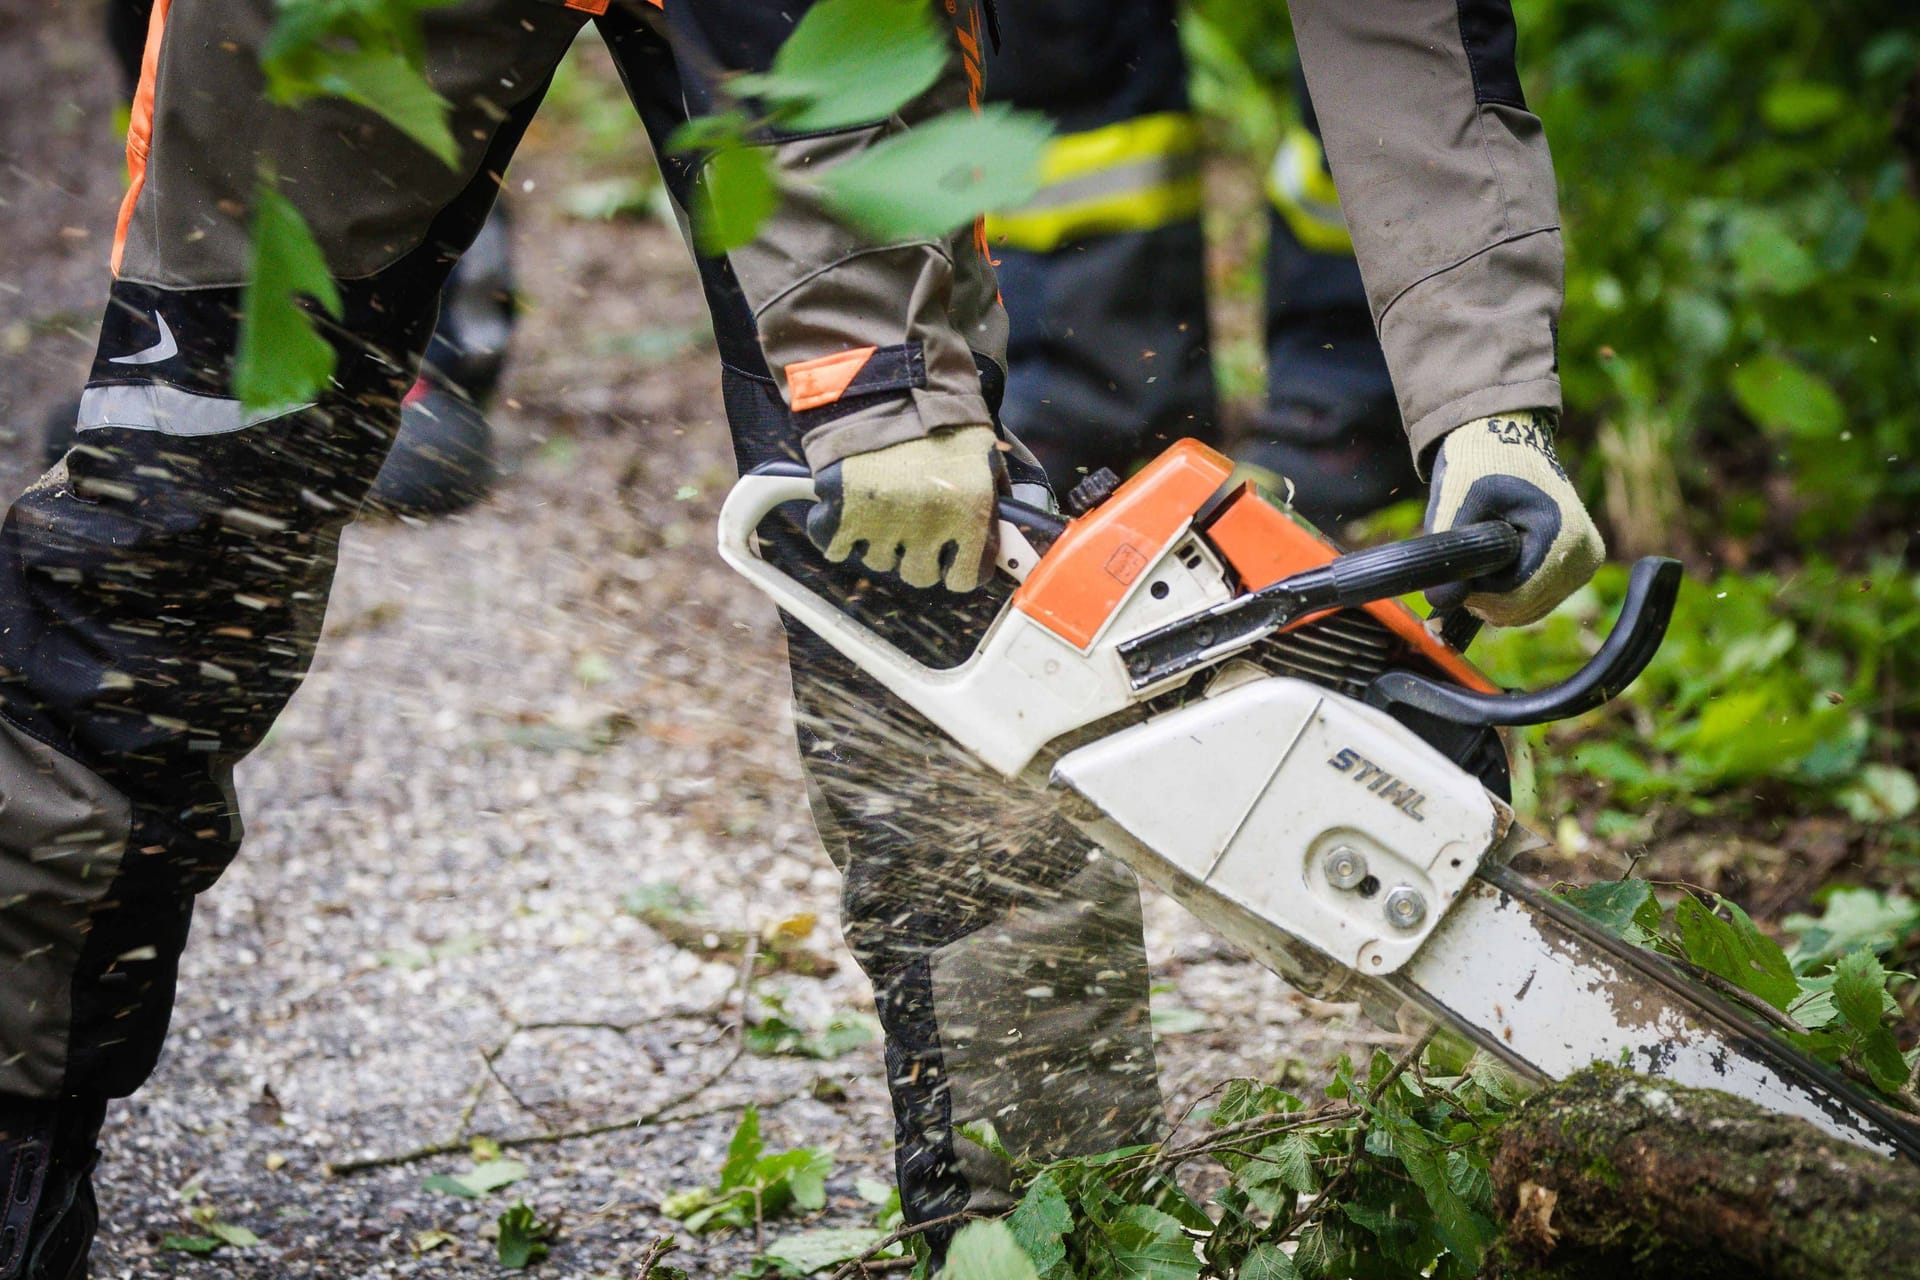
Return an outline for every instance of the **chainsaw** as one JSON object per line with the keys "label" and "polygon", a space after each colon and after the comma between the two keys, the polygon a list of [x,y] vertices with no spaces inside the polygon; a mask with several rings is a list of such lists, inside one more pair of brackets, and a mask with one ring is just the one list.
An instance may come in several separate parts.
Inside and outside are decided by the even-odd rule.
{"label": "chainsaw", "polygon": [[1516,855],[1546,843],[1515,820],[1499,729],[1578,716],[1618,694],[1647,666],[1663,638],[1683,575],[1678,561],[1650,556],[1634,566],[1620,617],[1598,653],[1568,680],[1534,692],[1500,690],[1461,655],[1477,624],[1465,612],[1423,623],[1398,597],[1508,569],[1520,551],[1517,531],[1495,521],[1344,554],[1250,484],[1233,484],[1231,461],[1195,441],[1182,441],[1122,484],[1107,474],[1070,494],[1071,519],[1006,498],[999,505],[997,569],[1018,584],[968,659],[943,670],[919,662],[764,556],[756,531],[780,505],[814,499],[805,468],[777,462],[739,479],[720,513],[721,556],[776,603],[992,769],[1050,793],[1056,808],[1093,840],[1293,985],[1324,999],[1357,1001],[1376,1019],[1443,1025],[1530,1080],[1558,1079],[1594,1062],[1623,1065],[1682,1085],[1719,1089],[1889,1156],[1920,1162],[1920,1124],[1772,1034],[1756,1012],[1663,957],[1617,938],[1510,867]]}

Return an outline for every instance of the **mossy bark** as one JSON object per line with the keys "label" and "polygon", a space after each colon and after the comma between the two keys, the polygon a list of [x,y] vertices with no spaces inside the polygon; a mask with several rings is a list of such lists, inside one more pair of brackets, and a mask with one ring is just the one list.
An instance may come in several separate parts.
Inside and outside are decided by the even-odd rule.
{"label": "mossy bark", "polygon": [[1920,1170],[1827,1137],[1811,1127],[1718,1092],[1683,1088],[1604,1066],[1583,1071],[1531,1098],[1504,1128],[1492,1167],[1506,1236],[1482,1275],[1503,1280],[1618,1280],[1624,1276],[1693,1280],[1903,1280],[1920,1276]]}

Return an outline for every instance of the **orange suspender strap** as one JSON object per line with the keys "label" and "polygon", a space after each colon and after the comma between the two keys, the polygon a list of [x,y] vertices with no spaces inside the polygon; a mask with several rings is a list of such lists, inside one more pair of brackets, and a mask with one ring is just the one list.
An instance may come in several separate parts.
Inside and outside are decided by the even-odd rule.
{"label": "orange suspender strap", "polygon": [[113,273],[118,275],[135,206],[144,185],[153,129],[155,91],[163,33],[172,0],[155,0],[142,58],[141,74],[132,105],[126,148],[129,182],[119,212],[110,262]]}

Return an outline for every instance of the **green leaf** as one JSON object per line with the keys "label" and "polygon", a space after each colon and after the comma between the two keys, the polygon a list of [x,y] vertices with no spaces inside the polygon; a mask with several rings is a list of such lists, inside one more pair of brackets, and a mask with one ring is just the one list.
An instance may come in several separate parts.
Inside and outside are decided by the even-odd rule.
{"label": "green leaf", "polygon": [[1859,1057],[1877,1088],[1890,1095],[1896,1095],[1904,1088],[1909,1074],[1909,1066],[1891,1030],[1883,1027],[1876,1029],[1865,1036],[1858,1052]]}
{"label": "green leaf", "polygon": [[221,1221],[212,1221],[206,1224],[208,1232],[224,1243],[238,1249],[253,1248],[261,1243],[260,1237],[245,1227]]}
{"label": "green leaf", "polygon": [[1817,281],[1822,273],[1813,256],[1774,218],[1762,217],[1747,220],[1732,247],[1736,279],[1742,289],[1751,292],[1787,295],[1801,292]]}
{"label": "green leaf", "polygon": [[685,921],[702,907],[700,900],[670,881],[646,882],[621,897],[622,909],[644,920]]}
{"label": "green leaf", "polygon": [[834,129],[883,121],[932,86],[949,58],[946,39],[935,24],[928,0],[823,0],[811,7],[780,48],[768,73],[736,77],[731,86],[738,92],[762,98],[775,107],[783,127],[803,131]]}
{"label": "green leaf", "polygon": [[547,1256],[551,1250],[547,1242],[554,1238],[556,1230],[553,1224],[538,1219],[530,1206],[521,1200],[498,1216],[497,1257],[502,1266],[512,1269],[522,1269]]}
{"label": "green leaf", "polygon": [[745,1185],[752,1179],[755,1163],[763,1150],[757,1106],[750,1104],[743,1111],[742,1118],[730,1140],[725,1161],[722,1167],[719,1184],[721,1191]]}
{"label": "green leaf", "polygon": [[1864,947],[1844,955],[1835,966],[1832,994],[1836,1008],[1850,1026],[1863,1034],[1881,1028],[1885,1011],[1887,971],[1872,950]]}
{"label": "green leaf", "polygon": [[1855,780],[1840,791],[1838,798],[1842,806],[1855,821],[1863,823],[1884,823],[1900,821],[1912,815],[1920,805],[1920,785],[1907,769],[1879,763],[1869,763],[1861,767]]}
{"label": "green leaf", "polygon": [[1176,1219],[1148,1205],[1135,1204],[1127,1206],[1107,1228],[1103,1242],[1119,1277],[1131,1280],[1196,1280],[1202,1266],[1192,1244]]}
{"label": "green leaf", "polygon": [[314,402],[325,386],[335,366],[335,349],[317,333],[297,299],[309,296],[336,319],[342,315],[342,301],[319,248],[299,211],[266,182],[255,190],[252,232],[252,267],[243,297],[232,385],[246,413],[257,418],[277,416]]}
{"label": "green leaf", "polygon": [[843,217],[879,239],[943,236],[987,211],[1019,205],[1037,189],[1040,162],[1051,131],[1043,117],[997,105],[976,113],[952,113],[900,133],[837,165],[821,175],[820,182],[829,204]]}
{"label": "green leaf", "polygon": [[1263,1241],[1255,1245],[1248,1253],[1238,1269],[1238,1280],[1298,1280],[1300,1274],[1292,1259],[1275,1244]]}
{"label": "green leaf", "polygon": [[449,104],[432,87],[421,70],[390,49],[372,48],[328,54],[313,82],[320,92],[344,98],[377,113],[451,169],[459,162],[459,148],[449,126]]}
{"label": "green leaf", "polygon": [[315,97],[338,96],[375,112],[450,167],[458,162],[458,147],[449,127],[450,106],[432,87],[425,74],[420,12],[448,5],[454,0],[379,0],[378,4],[351,0],[282,0],[274,26],[259,55],[270,101],[290,107]]}
{"label": "green leaf", "polygon": [[475,1199],[525,1178],[529,1171],[525,1164],[514,1160],[500,1159],[480,1163],[465,1173],[456,1175],[436,1175],[424,1181],[422,1189],[441,1192],[464,1198]]}
{"label": "green leaf", "polygon": [[1311,1138],[1298,1131],[1285,1135],[1279,1142],[1268,1147],[1260,1155],[1271,1161],[1282,1182],[1291,1189],[1302,1194],[1310,1194],[1318,1189],[1313,1163],[1316,1148]]}
{"label": "green leaf", "polygon": [[1830,437],[1838,433],[1845,420],[1845,410],[1838,396],[1825,379],[1787,358],[1769,354],[1747,361],[1733,372],[1728,383],[1737,402],[1764,430],[1805,437]]}
{"label": "green leaf", "polygon": [[1857,947],[1870,946],[1877,952],[1886,952],[1920,927],[1920,901],[1867,888],[1838,887],[1827,892],[1819,917],[1798,914],[1787,917],[1784,926],[1802,937],[1792,956],[1797,969],[1804,972]]}
{"label": "green leaf", "polygon": [[[819,1228],[778,1237],[766,1248],[762,1261],[780,1268],[782,1275],[803,1276],[859,1258],[885,1238],[887,1233],[873,1228]],[[898,1249],[893,1249],[880,1256],[898,1256]]]}
{"label": "green leaf", "polygon": [[711,256],[720,255],[752,242],[762,225],[778,206],[780,197],[772,172],[769,152],[761,147],[742,146],[723,149],[712,154],[700,170],[694,197],[693,220],[696,243],[701,253]]}
{"label": "green leaf", "polygon": [[1014,1158],[1000,1138],[994,1125],[988,1120],[967,1121],[958,1127],[960,1135],[967,1140],[979,1146],[999,1160],[1008,1164],[1014,1163]]}
{"label": "green leaf", "polygon": [[1807,132],[1832,122],[1845,113],[1848,105],[1847,96],[1838,86],[1804,81],[1786,81],[1769,86],[1761,101],[1762,117],[1771,128],[1783,133],[1794,134]]}
{"label": "green leaf", "polygon": [[825,1060],[840,1057],[879,1038],[878,1024],[873,1018],[854,1014],[837,1014],[817,1033],[798,1027],[778,1016],[766,1017],[746,1030],[745,1041],[748,1051],[761,1056],[794,1056]]}
{"label": "green leaf", "polygon": [[942,1280],[1039,1280],[1039,1274],[1030,1258],[1024,1253],[1007,1224],[996,1221],[977,1221],[963,1226],[952,1239]]}
{"label": "green leaf", "polygon": [[1640,929],[1639,918],[1642,910],[1653,897],[1653,885],[1642,879],[1629,879],[1615,882],[1604,882],[1565,891],[1559,896],[1616,937],[1627,938],[1631,932]]}
{"label": "green leaf", "polygon": [[720,149],[725,147],[750,145],[752,122],[742,113],[735,111],[693,118],[680,125],[669,135],[666,145],[668,151],[677,154]]}
{"label": "green leaf", "polygon": [[1836,1008],[1853,1034],[1849,1052],[1862,1063],[1878,1089],[1891,1094],[1902,1090],[1908,1077],[1907,1063],[1891,1030],[1882,1024],[1891,1004],[1886,989],[1888,973],[1871,949],[1864,946],[1843,956],[1834,966],[1832,996]]}
{"label": "green leaf", "polygon": [[1180,1034],[1188,1034],[1206,1030],[1211,1022],[1203,1011],[1180,1005],[1155,1003],[1151,1006],[1150,1019],[1151,1028],[1155,1035],[1161,1037]]}
{"label": "green leaf", "polygon": [[1407,1141],[1401,1144],[1400,1159],[1432,1211],[1435,1229],[1447,1248],[1476,1269],[1493,1232],[1491,1224],[1474,1213],[1450,1182],[1445,1154],[1426,1142]]}
{"label": "green leaf", "polygon": [[663,1198],[660,1207],[663,1216],[678,1221],[690,1221],[696,1213],[714,1204],[716,1198],[713,1192],[706,1188],[694,1188],[671,1194]]}
{"label": "green leaf", "polygon": [[164,1250],[198,1254],[210,1254],[223,1246],[225,1242],[218,1238],[210,1236],[192,1236],[176,1234],[168,1234],[162,1238],[160,1247]]}
{"label": "green leaf", "polygon": [[1066,1248],[1061,1238],[1074,1227],[1072,1212],[1058,1184],[1050,1173],[1040,1173],[1029,1185],[1021,1200],[1005,1221],[1020,1248],[1040,1272],[1047,1274],[1066,1259]]}
{"label": "green leaf", "polygon": [[1676,904],[1675,921],[1687,959],[1782,1010],[1799,995],[1799,984],[1783,951],[1757,929],[1743,910],[1725,899],[1716,898],[1716,907],[1727,910],[1731,920],[1724,920],[1689,895]]}
{"label": "green leaf", "polygon": [[825,1205],[825,1180],[833,1168],[833,1153],[823,1148],[806,1147],[764,1158],[755,1164],[754,1180],[764,1188],[763,1198],[772,1192],[772,1197],[783,1209],[787,1200],[802,1210],[814,1212]]}

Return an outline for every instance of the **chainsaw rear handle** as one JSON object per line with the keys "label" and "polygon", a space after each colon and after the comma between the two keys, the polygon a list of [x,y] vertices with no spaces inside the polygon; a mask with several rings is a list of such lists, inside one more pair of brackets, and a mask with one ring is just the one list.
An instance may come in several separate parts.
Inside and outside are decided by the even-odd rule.
{"label": "chainsaw rear handle", "polygon": [[1408,707],[1457,724],[1479,727],[1532,725],[1569,718],[1602,705],[1631,684],[1650,662],[1664,638],[1684,575],[1680,561],[1662,557],[1645,557],[1634,565],[1619,618],[1596,656],[1567,680],[1543,690],[1486,695],[1403,671],[1389,671],[1376,678],[1368,688],[1365,701],[1390,713],[1397,707]]}
{"label": "chainsaw rear handle", "polygon": [[[1002,496],[996,503],[996,514],[999,520],[1019,530],[1036,550],[1043,554],[1065,530],[1067,522],[1063,516]],[[802,463],[782,460],[767,463],[755,468],[746,478],[769,477],[784,479],[805,479],[809,481],[809,489],[805,497],[812,499],[810,470]]]}

